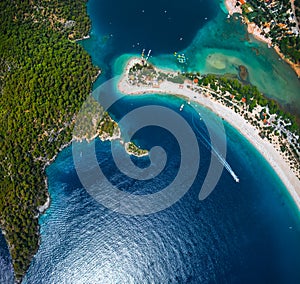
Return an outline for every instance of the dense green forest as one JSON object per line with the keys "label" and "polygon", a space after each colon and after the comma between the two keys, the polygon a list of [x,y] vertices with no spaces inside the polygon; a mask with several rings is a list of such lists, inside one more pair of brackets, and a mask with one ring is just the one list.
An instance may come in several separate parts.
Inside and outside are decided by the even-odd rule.
{"label": "dense green forest", "polygon": [[283,38],[280,42],[280,49],[288,58],[292,59],[293,62],[298,63],[300,62],[300,38],[299,36],[297,37],[287,37]]}
{"label": "dense green forest", "polygon": [[45,203],[47,195],[44,170],[45,164],[56,154],[61,146],[70,141],[75,115],[90,92],[92,83],[96,76],[98,71],[92,64],[89,56],[78,43],[71,40],[81,38],[89,32],[90,22],[86,12],[86,0],[55,1],[37,0],[24,1],[20,0],[10,1],[0,1],[1,22],[0,35],[0,92],[1,96],[0,107],[0,223],[10,249],[16,278],[20,280],[27,269],[33,254],[37,251],[39,241],[38,228],[37,208]]}

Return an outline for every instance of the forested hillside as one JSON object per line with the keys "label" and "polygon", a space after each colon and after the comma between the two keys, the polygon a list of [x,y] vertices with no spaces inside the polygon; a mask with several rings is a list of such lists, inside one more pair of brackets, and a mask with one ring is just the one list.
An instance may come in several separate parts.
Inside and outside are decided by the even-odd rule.
{"label": "forested hillside", "polygon": [[88,34],[90,22],[86,12],[86,0],[53,1],[39,0],[24,1],[20,0],[8,1],[0,1],[1,26],[0,31],[0,184],[0,224],[10,248],[14,268],[17,279],[21,279],[27,269],[31,259],[38,247],[39,236],[38,227],[37,208],[45,203],[47,195],[45,180],[44,166],[58,151],[61,146],[70,141],[74,116],[80,108],[82,103],[90,92],[92,83],[96,76],[98,71],[92,64],[89,56],[80,45],[73,41]]}

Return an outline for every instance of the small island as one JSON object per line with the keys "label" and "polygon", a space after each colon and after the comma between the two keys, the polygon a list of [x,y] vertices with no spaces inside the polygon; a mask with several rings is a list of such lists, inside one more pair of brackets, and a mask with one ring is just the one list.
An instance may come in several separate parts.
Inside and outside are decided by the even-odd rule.
{"label": "small island", "polygon": [[[63,1],[0,1],[2,15],[1,20],[0,83],[1,99],[0,114],[0,157],[1,185],[0,196],[0,226],[7,242],[12,259],[16,281],[20,283],[40,243],[38,218],[48,207],[50,203],[45,169],[62,149],[71,143],[72,139],[89,141],[97,137],[103,140],[121,139],[121,132],[116,122],[111,119],[108,113],[99,113],[92,128],[84,128],[78,137],[72,137],[78,113],[91,91],[93,83],[102,71],[93,65],[90,57],[77,41],[88,37],[91,22],[86,12],[86,0],[74,0],[67,3]],[[266,99],[252,86],[243,86],[237,80],[211,75],[201,76],[197,74],[179,74],[156,69],[138,59],[129,63],[126,75],[120,86],[127,94],[157,93],[179,95],[207,106],[212,102],[220,115],[243,133],[260,151],[274,168],[299,204],[299,161],[299,131],[294,118],[280,109],[274,102]],[[291,29],[270,21],[270,30],[262,23],[268,23],[269,18],[264,17],[265,9],[276,10],[275,1],[252,1],[242,9],[238,1],[233,0],[236,12],[242,13],[251,21],[255,22],[254,27],[260,27],[258,36],[265,33],[267,40],[273,39],[269,45],[279,47],[290,60],[299,63],[299,35],[287,37],[287,32],[276,38],[279,32]],[[129,155],[143,156],[148,153],[131,142],[124,143]],[[287,11],[295,21],[291,14],[299,16],[299,1],[291,1],[291,10]],[[256,7],[256,3],[268,7],[263,9]],[[282,18],[283,7],[277,17]]]}
{"label": "small island", "polygon": [[126,143],[125,144],[125,149],[127,153],[134,156],[139,157],[147,156],[150,153],[146,150],[142,149],[132,142],[128,142]]}
{"label": "small island", "polygon": [[[300,159],[299,126],[296,121],[296,117],[283,111],[279,105],[274,101],[266,98],[260,93],[256,87],[248,84],[243,84],[236,79],[224,76],[217,76],[212,74],[202,75],[198,73],[185,73],[175,72],[158,69],[143,58],[132,58],[127,64],[125,71],[118,85],[119,90],[123,93],[129,95],[139,95],[152,93],[164,95],[171,95],[180,96],[186,99],[188,104],[195,102],[213,110],[214,112],[233,126],[254,145],[274,169],[283,182],[300,209]],[[182,104],[180,107],[182,111]]]}

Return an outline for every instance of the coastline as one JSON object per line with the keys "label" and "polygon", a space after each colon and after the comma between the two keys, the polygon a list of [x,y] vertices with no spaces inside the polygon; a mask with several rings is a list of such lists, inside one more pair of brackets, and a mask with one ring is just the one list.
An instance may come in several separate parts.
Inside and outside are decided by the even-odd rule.
{"label": "coastline", "polygon": [[135,95],[155,93],[156,94],[180,96],[188,99],[189,102],[195,102],[213,111],[217,115],[225,120],[242,134],[260,153],[271,166],[284,184],[300,211],[300,181],[293,172],[289,170],[289,166],[281,155],[268,140],[262,139],[259,135],[259,130],[252,125],[236,112],[217,101],[213,101],[206,96],[204,92],[199,93],[194,91],[189,88],[187,83],[184,83],[179,89],[178,84],[167,81],[162,82],[159,87],[147,86],[133,86],[125,79],[131,67],[142,61],[138,58],[134,58],[128,62],[126,69],[118,84],[118,89],[123,93],[127,95]]}
{"label": "coastline", "polygon": [[[45,213],[50,206],[51,204],[51,197],[48,188],[48,179],[46,174],[46,170],[47,166],[51,165],[55,160],[60,152],[65,148],[69,146],[70,146],[73,141],[73,139],[67,143],[63,144],[59,149],[56,155],[55,155],[44,164],[42,171],[45,175],[45,186],[47,193],[47,199],[45,203],[37,208],[38,212],[37,218],[38,218]],[[38,232],[40,230],[39,228]]]}
{"label": "coastline", "polygon": [[[3,174],[3,185],[9,194],[2,194],[1,203],[1,208],[6,210],[1,212],[0,229],[5,237],[11,259],[14,272],[14,282],[19,283],[23,280],[40,245],[41,239],[40,225],[38,220],[52,204],[48,186],[48,178],[45,170],[56,158],[59,153],[74,141],[70,137],[73,122],[76,117],[77,109],[81,107],[81,103],[92,90],[91,86],[101,74],[101,70],[96,68],[92,63],[90,55],[78,45],[79,41],[90,38],[90,23],[87,12],[86,3],[76,0],[70,6],[60,2],[55,5],[44,3],[45,5],[38,7],[33,3],[27,4],[20,1],[3,6],[5,16],[2,22],[3,27],[8,27],[11,34],[18,34],[19,28],[24,22],[13,19],[13,15],[19,14],[26,19],[26,26],[23,32],[28,35],[21,41],[15,40],[11,41],[9,37],[3,36],[3,53],[9,65],[4,72],[2,78],[10,87],[21,80],[23,86],[33,75],[43,81],[35,89],[31,88],[26,91],[26,96],[31,103],[27,105],[22,102],[21,107],[17,107],[14,100],[18,100],[23,93],[25,88],[15,98],[12,86],[3,93],[3,100],[8,101],[7,105],[3,103],[3,114],[8,110],[7,116],[10,112],[15,115],[20,114],[20,124],[24,127],[21,132],[16,123],[12,126],[2,123],[3,131],[7,136],[7,143],[1,143],[6,163],[14,166],[14,171],[9,170]],[[86,74],[73,80],[72,89],[76,94],[76,98],[69,96],[70,88],[62,88],[68,84],[65,79],[60,86],[44,81],[56,69],[55,78],[69,78],[70,74]],[[10,137],[26,141],[26,147],[19,147],[19,153],[18,157],[11,154]],[[33,53],[39,58],[46,58],[48,68],[35,68],[36,62],[27,60],[27,55]],[[34,119],[30,113],[37,106],[42,110],[40,114],[46,109],[51,119]],[[38,90],[42,92],[51,89],[50,94],[42,101],[36,99],[35,92]],[[37,35],[41,44],[47,45],[51,51],[51,56],[46,49],[41,49],[32,43]],[[17,70],[21,68],[23,76],[16,72],[14,81],[8,76],[10,70]],[[12,45],[16,52],[10,55],[9,49]],[[59,105],[57,100],[67,94]],[[66,58],[64,54],[73,54],[72,58]],[[71,68],[68,62],[76,63]],[[25,51],[23,47],[24,44],[28,46]],[[14,176],[20,176],[14,182]],[[29,159],[22,159],[25,155]],[[22,116],[25,111],[26,118]],[[7,118],[3,116],[3,122]],[[71,35],[75,35],[73,40]],[[52,55],[55,60],[51,60]],[[9,180],[8,184],[5,179]]]}
{"label": "coastline", "polygon": [[[51,205],[51,197],[49,193],[47,175],[45,179],[45,180],[47,195],[47,199],[44,205],[42,205],[38,207],[38,212],[39,210],[37,217],[38,219],[43,213],[44,215],[46,211]],[[58,153],[53,157],[47,161],[43,168],[43,172],[46,176],[45,172],[45,168],[56,160],[57,155],[65,148],[70,146],[74,141],[78,141],[81,139],[77,140],[72,139],[67,143],[63,145],[62,146],[58,151]],[[74,42],[77,42],[88,38],[91,36],[86,36],[88,37],[82,37],[84,38],[74,40]],[[111,137],[105,140],[119,139],[121,137],[114,136],[116,137]],[[103,141],[99,135],[95,135],[92,139],[92,140],[97,138],[98,137]],[[295,194],[295,198],[299,198],[299,192],[298,194],[296,189]],[[37,251],[39,248],[41,239],[40,237]],[[171,95],[178,96],[175,91],[175,93],[173,94],[169,94]],[[98,73],[97,78],[101,73],[101,69]],[[152,92],[154,93],[158,93],[156,89]],[[232,125],[224,116],[223,118]],[[38,232],[40,235],[40,228],[38,228]],[[241,134],[245,136],[242,132],[239,131]],[[165,95],[165,92],[160,93]],[[211,110],[213,109],[208,106],[206,107],[210,108]],[[284,59],[284,55],[279,55],[283,57]],[[181,96],[187,98],[185,97],[187,96],[183,95]],[[299,208],[300,208],[298,204],[297,202],[298,209]],[[195,102],[199,103],[196,99]],[[264,156],[267,161],[269,160]],[[300,74],[300,69],[299,72],[298,77]],[[264,147],[262,147],[262,150],[264,150]],[[234,121],[235,123],[234,119],[230,118]],[[88,138],[86,140],[89,142]],[[273,150],[275,149],[272,146]],[[250,138],[252,137],[250,134]],[[221,116],[220,114],[217,115]],[[245,119],[244,122],[246,122]],[[289,182],[289,180],[286,181]],[[257,39],[260,40],[262,39]],[[241,118],[239,115],[238,116]],[[237,129],[235,126],[234,127]],[[268,150],[267,153],[268,155]],[[276,151],[275,152],[278,154]],[[300,199],[299,201],[300,204]]]}
{"label": "coastline", "polygon": [[[46,160],[44,166],[43,164],[42,173],[45,174],[45,186],[47,197],[46,203],[42,205],[37,208],[38,212],[37,218],[38,218],[45,213],[50,206],[51,204],[51,197],[49,193],[48,186],[48,181],[46,173],[46,168],[54,162],[60,152],[64,149],[68,147],[75,141],[82,141],[82,138],[73,137],[70,141],[64,144],[58,149],[56,154],[50,159]],[[102,73],[102,69],[99,69],[97,73],[92,80],[92,83],[94,83]],[[90,38],[90,34],[80,39],[74,41],[76,42]],[[70,124],[66,128],[71,125],[75,123],[76,119],[75,115],[74,115]],[[86,139],[88,142],[94,139],[99,135],[95,135],[95,137],[91,138],[91,140],[87,139]],[[38,227],[38,233],[40,229]]]}
{"label": "coastline", "polygon": [[[271,39],[267,38],[266,37],[262,35],[262,31],[255,23],[251,22],[249,22],[244,16],[244,22],[247,26],[247,30],[249,34],[252,34],[255,39],[262,42],[266,43],[270,47],[272,47],[282,60],[284,60],[294,71],[298,77],[299,79],[300,77],[300,65],[293,62],[284,56],[281,51],[279,47],[273,45]],[[241,14],[242,16],[242,10],[240,6],[236,7],[238,0],[225,0],[225,6],[230,16],[234,14],[235,13]]]}
{"label": "coastline", "polygon": [[274,49],[278,55],[279,55],[281,59],[288,63],[292,68],[294,70],[298,77],[299,80],[300,76],[300,65],[294,63],[284,56],[278,46],[275,46]]}

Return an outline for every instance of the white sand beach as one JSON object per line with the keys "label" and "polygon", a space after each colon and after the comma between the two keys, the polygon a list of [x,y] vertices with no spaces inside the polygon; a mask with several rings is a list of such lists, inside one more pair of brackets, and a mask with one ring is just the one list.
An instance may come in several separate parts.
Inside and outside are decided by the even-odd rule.
{"label": "white sand beach", "polygon": [[227,9],[229,14],[231,15],[235,13],[237,13],[241,14],[242,12],[241,6],[236,6],[236,5],[238,1],[236,0],[225,0],[225,5]]}
{"label": "white sand beach", "polygon": [[283,157],[267,139],[262,139],[259,135],[259,131],[245,119],[231,109],[225,106],[218,101],[214,101],[205,95],[205,92],[196,92],[188,88],[188,83],[181,85],[167,81],[162,82],[159,86],[154,87],[141,85],[142,86],[132,85],[127,81],[127,77],[129,69],[142,60],[135,58],[128,62],[125,73],[117,86],[122,93],[129,95],[147,94],[151,93],[160,94],[166,94],[185,97],[189,101],[194,101],[211,110],[229,123],[235,128],[248,140],[249,140],[268,162],[273,168],[288,190],[300,210],[300,182],[294,173],[290,170],[289,166]]}

